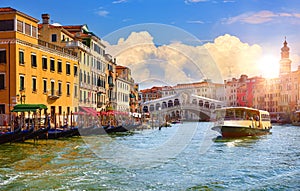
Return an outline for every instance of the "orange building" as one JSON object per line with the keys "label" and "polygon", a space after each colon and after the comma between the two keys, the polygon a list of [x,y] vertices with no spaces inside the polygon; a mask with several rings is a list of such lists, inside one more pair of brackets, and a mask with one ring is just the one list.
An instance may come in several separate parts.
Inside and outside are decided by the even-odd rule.
{"label": "orange building", "polygon": [[78,58],[76,53],[53,44],[47,41],[40,40],[38,34],[38,20],[26,14],[12,8],[9,7],[5,8],[0,8],[0,96],[0,113],[9,114],[15,104],[34,103],[44,104],[48,106],[48,111],[52,116],[57,115],[64,115],[76,110],[76,106],[73,95],[74,87],[74,82],[77,77]]}

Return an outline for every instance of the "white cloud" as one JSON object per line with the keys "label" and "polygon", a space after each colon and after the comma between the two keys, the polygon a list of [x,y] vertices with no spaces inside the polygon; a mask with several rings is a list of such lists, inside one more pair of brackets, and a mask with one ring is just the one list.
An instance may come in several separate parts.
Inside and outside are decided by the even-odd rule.
{"label": "white cloud", "polygon": [[185,0],[184,2],[187,4],[195,3],[206,2],[211,1],[213,3],[221,3],[219,2],[224,3],[233,3],[236,1],[234,0],[222,0],[218,2],[217,0]]}
{"label": "white cloud", "polygon": [[295,13],[291,15],[295,16],[293,17],[300,18],[300,13]]}
{"label": "white cloud", "polygon": [[194,24],[204,24],[204,22],[200,20],[194,20],[192,21],[187,21],[187,23]]}
{"label": "white cloud", "polygon": [[186,83],[198,81],[204,78],[209,78],[216,82],[221,82],[231,76],[238,76],[242,74],[247,74],[251,76],[259,75],[259,68],[257,62],[260,58],[262,53],[262,49],[258,44],[252,45],[241,42],[239,38],[226,34],[215,39],[212,43],[196,46],[187,45],[180,42],[176,42],[157,47],[154,43],[154,37],[144,30],[143,32],[132,32],[127,39],[121,38],[116,45],[107,45],[107,51],[113,56],[117,58],[118,64],[130,67],[132,71],[132,75],[136,82],[140,82],[154,78],[164,82],[167,84]]}
{"label": "white cloud", "polygon": [[187,4],[192,3],[206,2],[210,0],[185,0],[184,2]]}
{"label": "white cloud", "polygon": [[108,15],[110,13],[108,11],[104,10],[100,10],[96,12],[98,13],[97,14],[100,16],[104,17]]}
{"label": "white cloud", "polygon": [[249,44],[241,42],[239,38],[226,34],[227,35],[217,37],[213,43],[208,43],[204,45],[208,50],[217,64],[220,69],[222,76],[226,78],[230,77],[234,77],[238,76],[242,74],[246,74],[250,76],[255,76],[260,74],[260,70],[258,65],[258,61],[262,55],[262,49],[259,45],[255,44],[251,46]]}
{"label": "white cloud", "polygon": [[300,18],[300,14],[296,13],[287,13],[283,12],[279,13],[275,13],[271,11],[265,10],[257,12],[249,12],[238,15],[237,16],[226,19],[226,24],[231,24],[239,22],[241,23],[256,24],[260,24],[274,21],[278,21],[280,19],[286,19],[284,18],[295,19]]}
{"label": "white cloud", "polygon": [[127,2],[127,0],[118,0],[111,2],[114,4],[118,4]]}

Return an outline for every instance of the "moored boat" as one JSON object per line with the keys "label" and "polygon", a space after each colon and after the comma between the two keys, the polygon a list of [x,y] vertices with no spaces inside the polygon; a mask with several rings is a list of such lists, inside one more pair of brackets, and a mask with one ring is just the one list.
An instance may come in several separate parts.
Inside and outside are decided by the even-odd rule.
{"label": "moored boat", "polygon": [[216,119],[215,126],[211,129],[217,131],[224,137],[238,137],[255,136],[264,135],[269,133],[272,127],[269,112],[267,111],[246,107],[225,107],[216,110]]}
{"label": "moored boat", "polygon": [[[44,134],[49,130],[50,126],[50,122],[46,112],[47,108],[48,107],[42,104],[17,104],[12,111],[13,112],[14,112],[12,123],[10,126],[9,130],[0,133],[0,144],[11,142],[22,142],[29,139],[38,139],[38,137]],[[44,111],[44,118],[41,118],[42,111]],[[26,113],[27,113],[28,118],[24,118]]]}
{"label": "moored boat", "polygon": [[78,128],[76,127],[72,127],[68,128],[61,128],[53,129],[49,129],[48,132],[40,136],[39,139],[54,139],[70,137],[77,136],[79,135],[78,130]]}

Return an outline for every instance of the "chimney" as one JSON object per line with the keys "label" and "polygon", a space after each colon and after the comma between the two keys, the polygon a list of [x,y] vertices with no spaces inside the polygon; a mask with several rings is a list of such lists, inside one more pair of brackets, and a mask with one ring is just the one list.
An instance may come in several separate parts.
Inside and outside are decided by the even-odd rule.
{"label": "chimney", "polygon": [[48,14],[42,14],[42,20],[43,20],[42,24],[49,24],[50,15]]}

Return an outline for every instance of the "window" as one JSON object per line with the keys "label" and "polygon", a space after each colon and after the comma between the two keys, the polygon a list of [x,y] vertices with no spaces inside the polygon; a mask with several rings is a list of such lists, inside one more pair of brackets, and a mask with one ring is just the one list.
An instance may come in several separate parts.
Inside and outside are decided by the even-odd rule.
{"label": "window", "polygon": [[25,34],[32,36],[31,35],[31,25],[30,25],[26,23],[25,24]]}
{"label": "window", "polygon": [[20,86],[20,91],[26,90],[25,89],[25,76],[24,75],[20,75],[20,84],[19,88]]}
{"label": "window", "polygon": [[24,59],[24,51],[23,50],[19,50],[19,64],[24,65],[25,64]]}
{"label": "window", "polygon": [[66,74],[69,75],[71,74],[70,67],[70,63],[67,62],[66,65]]}
{"label": "window", "polygon": [[17,31],[23,33],[24,31],[23,26],[23,22],[18,20],[17,21]]}
{"label": "window", "polygon": [[32,91],[35,92],[37,91],[36,86],[37,88],[36,83],[36,77],[33,77],[32,80]]}
{"label": "window", "polygon": [[6,64],[6,50],[0,50],[0,64]]}
{"label": "window", "polygon": [[74,65],[74,76],[77,76],[78,74],[78,70],[77,65]]}
{"label": "window", "polygon": [[0,74],[0,90],[1,90],[5,89],[5,74]]}
{"label": "window", "polygon": [[98,53],[99,55],[100,53],[100,47],[98,45],[94,44],[94,51]]}
{"label": "window", "polygon": [[51,80],[51,95],[55,95],[55,81],[53,80]]}
{"label": "window", "polygon": [[50,60],[50,71],[55,71],[55,61],[52,57]]}
{"label": "window", "polygon": [[67,96],[70,96],[70,83],[67,83]]}
{"label": "window", "polygon": [[60,80],[58,83],[58,95],[62,95],[62,82]]}
{"label": "window", "polygon": [[47,93],[47,79],[43,79],[43,92],[44,94]]}
{"label": "window", "polygon": [[113,71],[113,66],[109,64],[108,65],[108,69],[109,71]]}
{"label": "window", "polygon": [[5,104],[0,104],[0,114],[5,114]]}
{"label": "window", "polygon": [[47,70],[47,57],[42,57],[42,68],[45,70]]}
{"label": "window", "polygon": [[62,106],[59,106],[59,113],[57,114],[62,115]]}
{"label": "window", "polygon": [[84,70],[84,83],[86,83],[86,74]]}
{"label": "window", "polygon": [[0,23],[0,31],[13,31],[14,29],[14,20],[1,20]]}
{"label": "window", "polygon": [[62,71],[62,64],[61,60],[58,60],[57,65],[57,69],[60,74]]}
{"label": "window", "polygon": [[37,28],[33,26],[32,27],[32,35],[33,37],[37,37]]}
{"label": "window", "polygon": [[52,34],[51,37],[51,41],[53,42],[57,42],[57,35],[56,34]]}
{"label": "window", "polygon": [[80,72],[79,77],[80,82],[82,82],[83,78],[82,70],[80,68]]}
{"label": "window", "polygon": [[76,85],[74,85],[74,97],[77,98],[78,96],[78,86]]}
{"label": "window", "polygon": [[36,54],[32,53],[31,56],[31,66],[33,67],[37,67],[37,65]]}

